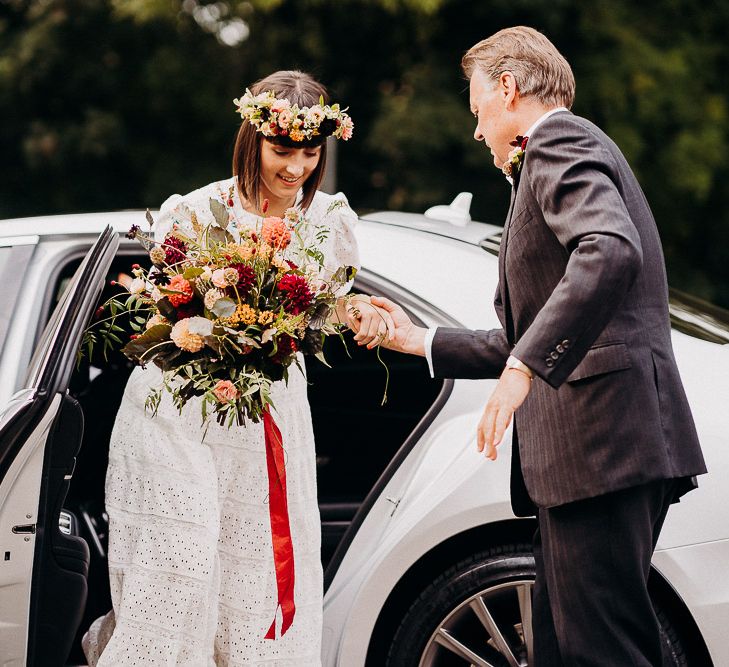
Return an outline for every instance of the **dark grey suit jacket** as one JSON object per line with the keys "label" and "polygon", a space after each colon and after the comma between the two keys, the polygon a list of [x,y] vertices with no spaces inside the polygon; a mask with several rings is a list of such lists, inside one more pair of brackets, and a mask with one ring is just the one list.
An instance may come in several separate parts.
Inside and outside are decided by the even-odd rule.
{"label": "dark grey suit jacket", "polygon": [[494,303],[503,329],[480,331],[439,328],[433,338],[432,355],[435,377],[466,378],[498,378],[510,353],[528,365],[536,375],[530,394],[515,415],[511,500],[518,514],[529,514],[527,494],[537,506],[551,507],[660,479],[683,478],[706,472],[695,428],[672,351],[666,274],[660,240],[650,208],[632,172],[617,146],[595,125],[566,111],[548,117],[529,139],[504,230],[499,259],[499,285]]}

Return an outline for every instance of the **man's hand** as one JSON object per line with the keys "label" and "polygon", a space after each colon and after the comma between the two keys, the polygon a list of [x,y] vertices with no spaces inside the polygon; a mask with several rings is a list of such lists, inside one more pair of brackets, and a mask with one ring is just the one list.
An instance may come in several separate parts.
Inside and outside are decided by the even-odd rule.
{"label": "man's hand", "polygon": [[354,339],[359,346],[366,345],[367,349],[371,349],[394,337],[395,326],[391,316],[387,311],[373,304],[368,296],[367,302],[359,299],[351,300],[347,307],[347,318],[346,323],[355,334]]}
{"label": "man's hand", "polygon": [[425,355],[424,341],[426,329],[415,325],[400,306],[387,298],[372,296],[371,303],[387,312],[391,317],[394,327],[394,337],[382,340],[381,345],[385,348],[405,353],[421,356]]}
{"label": "man's hand", "polygon": [[504,433],[511,422],[512,416],[525,400],[531,388],[531,380],[524,372],[514,369],[506,369],[502,374],[496,387],[486,405],[477,429],[477,443],[479,452],[486,450],[486,457],[492,460],[497,458],[496,447],[501,443]]}

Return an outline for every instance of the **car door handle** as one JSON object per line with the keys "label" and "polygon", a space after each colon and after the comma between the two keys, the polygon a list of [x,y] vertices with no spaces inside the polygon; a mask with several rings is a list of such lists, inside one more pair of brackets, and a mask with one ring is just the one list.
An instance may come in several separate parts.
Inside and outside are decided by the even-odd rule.
{"label": "car door handle", "polygon": [[15,534],[35,534],[36,530],[36,524],[26,524],[22,525],[17,525],[12,527],[12,532]]}

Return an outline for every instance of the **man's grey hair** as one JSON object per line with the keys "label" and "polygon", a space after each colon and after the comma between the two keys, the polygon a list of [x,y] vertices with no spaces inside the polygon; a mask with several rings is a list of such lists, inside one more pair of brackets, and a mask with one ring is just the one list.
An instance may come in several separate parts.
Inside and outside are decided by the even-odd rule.
{"label": "man's grey hair", "polygon": [[495,83],[503,72],[510,72],[514,75],[520,96],[532,96],[546,106],[564,106],[571,109],[575,93],[575,81],[570,65],[551,42],[543,34],[532,28],[524,26],[517,26],[502,30],[476,44],[467,51],[462,60],[462,67],[466,76],[470,79],[475,71],[479,71]]}

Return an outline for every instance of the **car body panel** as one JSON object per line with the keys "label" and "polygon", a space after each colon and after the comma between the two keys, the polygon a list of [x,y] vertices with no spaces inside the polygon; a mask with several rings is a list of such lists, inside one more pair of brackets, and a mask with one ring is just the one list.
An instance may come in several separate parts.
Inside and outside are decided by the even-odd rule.
{"label": "car body panel", "polygon": [[60,404],[61,396],[57,393],[19,454],[13,461],[0,483],[0,534],[2,538],[3,566],[0,570],[0,643],[3,655],[3,665],[9,667],[20,667],[26,665],[32,578],[36,540],[35,533],[16,533],[17,527],[35,524],[38,511],[46,441]]}
{"label": "car body panel", "polygon": [[[46,445],[58,414],[63,395],[67,391],[82,334],[90,318],[101,291],[106,273],[118,246],[118,238],[110,228],[106,228],[88,252],[65,290],[44,330],[43,337],[31,360],[19,363],[17,350],[5,345],[3,361],[14,351],[16,383],[23,369],[23,388],[5,403],[0,422],[0,530],[3,558],[0,569],[0,643],[4,656],[4,664],[25,665],[28,660],[28,637],[35,635],[31,620],[38,591],[35,586],[38,545],[50,537],[40,520],[40,501],[44,496],[44,485],[48,483]],[[28,333],[37,331],[35,326],[26,330],[26,339],[35,339]],[[55,516],[50,519],[57,531],[59,518]],[[14,320],[9,335],[19,325]],[[25,301],[39,301],[26,294]]]}
{"label": "car body panel", "polygon": [[[379,491],[346,548],[325,597],[324,665],[363,665],[375,623],[394,586],[414,563],[447,539],[477,526],[514,519],[509,504],[509,433],[500,447],[497,462],[489,462],[475,451],[475,428],[484,405],[495,384],[493,380],[456,380],[448,399],[394,473]],[[710,473],[700,478],[700,491],[688,494],[670,512],[653,562],[691,610],[718,665],[729,661],[723,638],[729,619],[729,591],[724,581],[729,525],[726,511],[728,492],[724,481],[729,475],[729,416],[726,407],[729,347],[673,331],[673,344]],[[497,248],[500,228],[475,222],[460,229],[413,214],[373,213],[360,220],[356,232],[364,265],[360,279],[396,297],[409,299],[408,305],[425,326],[453,325],[455,321],[469,328],[492,328],[500,326],[492,304],[497,282],[497,258],[483,248]],[[24,219],[0,223],[0,238],[38,235],[40,239],[24,280],[24,291],[5,346],[16,351],[12,356],[4,353],[0,362],[0,405],[9,398],[2,387],[17,387],[33,346],[22,338],[37,328],[41,306],[32,296],[40,293],[58,259],[87,250],[104,224],[110,223],[119,235],[144,218],[142,212],[131,212]],[[120,250],[128,252],[135,243],[122,241]]]}
{"label": "car body panel", "polygon": [[659,551],[654,556],[653,563],[656,568],[671,585],[689,609],[702,635],[715,666],[729,665],[729,641],[727,641],[727,620],[729,616],[729,578],[727,574],[727,565],[729,561],[729,539],[700,543]]}

